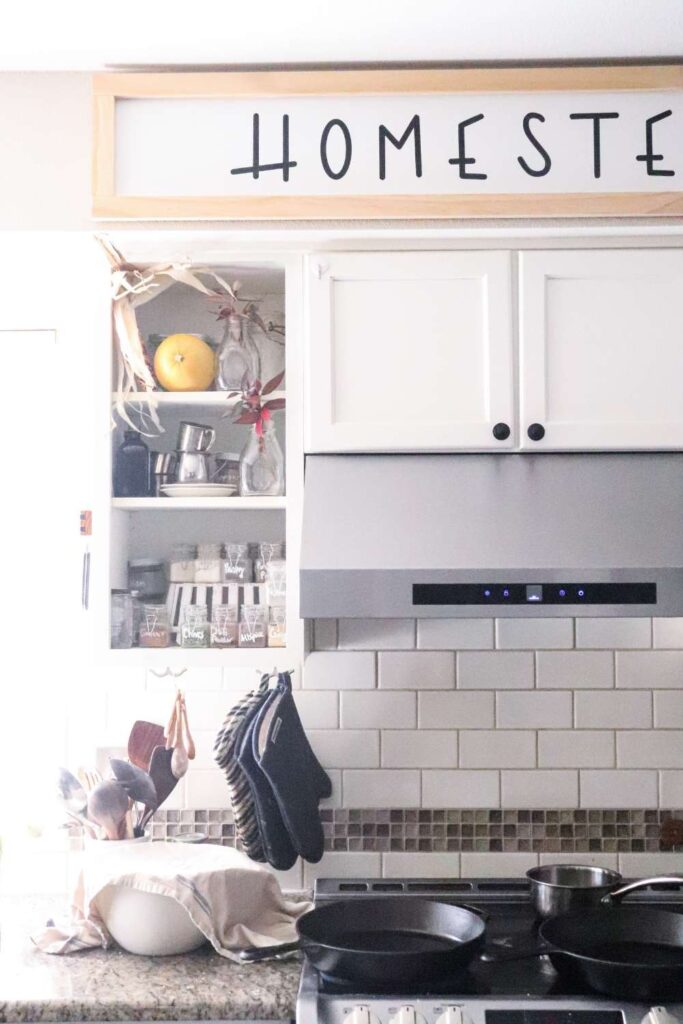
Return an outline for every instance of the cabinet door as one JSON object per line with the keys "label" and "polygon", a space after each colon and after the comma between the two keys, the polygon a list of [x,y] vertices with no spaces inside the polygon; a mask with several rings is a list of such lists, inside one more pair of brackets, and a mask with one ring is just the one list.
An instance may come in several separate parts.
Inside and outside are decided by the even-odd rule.
{"label": "cabinet door", "polygon": [[[309,300],[306,450],[310,451],[370,451],[508,448],[514,445],[510,255],[504,252],[412,253],[320,253],[309,260]],[[509,426],[510,434],[497,441],[492,433],[496,423]]]}
{"label": "cabinet door", "polygon": [[[538,251],[521,254],[520,345],[520,435],[522,447],[533,449],[674,449],[683,447],[683,249],[639,250]],[[527,430],[534,423],[546,431],[540,440],[531,440]]]}

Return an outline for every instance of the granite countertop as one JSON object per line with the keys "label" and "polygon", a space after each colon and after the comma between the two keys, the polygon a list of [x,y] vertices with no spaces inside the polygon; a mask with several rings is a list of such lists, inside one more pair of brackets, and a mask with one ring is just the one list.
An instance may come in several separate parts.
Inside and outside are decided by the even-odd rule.
{"label": "granite countertop", "polygon": [[301,963],[298,957],[276,962],[240,966],[218,955],[209,946],[189,955],[157,958],[134,956],[117,949],[85,951],[61,957],[37,951],[28,937],[52,915],[63,916],[66,902],[34,898],[3,898],[0,902],[0,1022],[57,1021],[75,1022],[141,1020],[288,1020],[294,1017]]}

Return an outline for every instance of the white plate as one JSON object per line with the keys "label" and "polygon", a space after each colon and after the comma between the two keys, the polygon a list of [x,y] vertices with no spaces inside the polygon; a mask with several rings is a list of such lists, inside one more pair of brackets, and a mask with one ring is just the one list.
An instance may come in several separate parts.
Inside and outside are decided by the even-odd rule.
{"label": "white plate", "polygon": [[165,495],[171,498],[192,497],[228,497],[235,494],[236,488],[231,485],[207,482],[209,483],[180,483],[163,485],[161,489]]}

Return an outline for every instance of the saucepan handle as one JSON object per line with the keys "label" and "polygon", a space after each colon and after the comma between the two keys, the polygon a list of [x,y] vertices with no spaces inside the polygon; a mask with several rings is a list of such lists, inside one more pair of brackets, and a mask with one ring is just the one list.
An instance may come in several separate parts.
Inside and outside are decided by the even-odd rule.
{"label": "saucepan handle", "polygon": [[656,884],[675,884],[683,886],[683,875],[670,875],[668,876],[655,876],[639,880],[620,887],[604,896],[601,902],[604,904],[610,904],[618,901],[623,897],[634,891]]}
{"label": "saucepan handle", "polygon": [[302,949],[299,941],[277,945],[260,947],[253,947],[242,950],[239,955],[240,961],[244,963],[257,963],[265,960],[276,959]]}
{"label": "saucepan handle", "polygon": [[491,944],[484,948],[479,958],[484,962],[497,963],[511,962],[546,955],[554,951],[554,947],[548,942],[539,939],[527,945],[519,945],[512,948],[499,945]]}

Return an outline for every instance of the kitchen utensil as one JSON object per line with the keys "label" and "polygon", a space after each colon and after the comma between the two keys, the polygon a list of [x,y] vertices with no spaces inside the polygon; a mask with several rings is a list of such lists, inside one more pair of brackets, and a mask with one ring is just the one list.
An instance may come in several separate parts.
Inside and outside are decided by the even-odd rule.
{"label": "kitchen utensil", "polygon": [[151,488],[153,496],[161,496],[162,492],[162,487],[167,484],[172,484],[176,479],[178,456],[178,452],[150,452],[151,466]]}
{"label": "kitchen utensil", "polygon": [[255,962],[295,949],[301,949],[309,963],[326,976],[376,988],[380,985],[394,991],[413,982],[435,981],[446,978],[455,982],[478,952],[483,942],[486,927],[483,917],[467,907],[418,898],[405,899],[386,897],[356,901],[343,900],[319,907],[303,915],[297,922],[298,942],[279,946],[251,949],[242,952],[241,960]]}
{"label": "kitchen utensil", "polygon": [[179,425],[178,439],[176,448],[179,453],[207,453],[215,439],[215,431],[212,427],[183,420]]}
{"label": "kitchen utensil", "polygon": [[527,871],[526,875],[530,882],[531,900],[539,917],[547,918],[598,906],[605,895],[618,887],[623,878],[617,871],[591,866],[567,865],[544,865]]}
{"label": "kitchen utensil", "polygon": [[181,704],[184,734],[187,748],[187,755],[189,760],[194,760],[196,756],[196,747],[190,731],[185,698],[183,693]]}
{"label": "kitchen utensil", "polygon": [[65,805],[72,813],[86,815],[87,795],[80,781],[68,770],[62,767],[58,773],[58,791]]}
{"label": "kitchen utensil", "polygon": [[147,772],[128,762],[115,758],[109,758],[110,764],[115,778],[124,788],[131,800],[152,807],[157,803],[157,796],[153,781]]}
{"label": "kitchen utensil", "polygon": [[117,943],[130,953],[149,956],[176,955],[191,952],[206,942],[206,938],[194,924],[185,908],[171,897],[155,893],[149,893],[127,887],[107,885],[96,896],[97,908],[108,930]]}
{"label": "kitchen utensil", "polygon": [[179,691],[176,698],[175,707],[175,724],[173,736],[172,747],[171,769],[176,779],[182,778],[187,772],[189,764],[188,759],[183,732],[182,699]]}
{"label": "kitchen utensil", "polygon": [[[171,769],[172,750],[167,750],[162,746],[157,746],[154,751],[151,758],[149,772],[157,795],[157,808],[162,805],[176,786],[178,781]],[[146,807],[145,816],[139,824],[143,827],[154,812],[154,808]]]}
{"label": "kitchen utensil", "polygon": [[137,720],[133,726],[128,741],[128,756],[132,764],[144,771],[148,771],[151,758],[154,748],[164,743],[164,731],[162,726],[141,720]]}
{"label": "kitchen utensil", "polygon": [[96,768],[87,768],[82,766],[77,770],[78,777],[87,793],[89,793],[103,781],[101,773]]}
{"label": "kitchen utensil", "polygon": [[235,488],[228,485],[208,482],[204,483],[183,483],[166,484],[162,489],[164,495],[171,498],[212,497],[232,497],[235,493]]}
{"label": "kitchen utensil", "polygon": [[[208,457],[205,453],[189,451],[191,452],[180,452],[176,472],[176,483],[181,484],[206,484],[209,480],[209,466]],[[173,484],[164,486],[164,493],[168,496],[167,488]]]}
{"label": "kitchen utensil", "polygon": [[216,483],[230,485],[237,491],[239,484],[239,453],[222,452],[220,453],[216,452],[211,455],[211,481]]}
{"label": "kitchen utensil", "polygon": [[113,779],[98,783],[89,794],[87,803],[88,817],[104,828],[108,840],[116,840],[120,838],[120,826],[129,808],[129,800],[127,792],[121,784]]}
{"label": "kitchen utensil", "polygon": [[547,955],[560,975],[579,982],[604,995],[646,1001],[683,997],[683,915],[673,911],[635,905],[612,905],[624,896],[639,889],[659,884],[680,886],[683,882],[683,875],[647,878],[621,887],[604,896],[600,907],[549,919],[541,924],[536,942],[530,947],[507,950],[492,948],[485,952],[484,959],[496,963]]}

